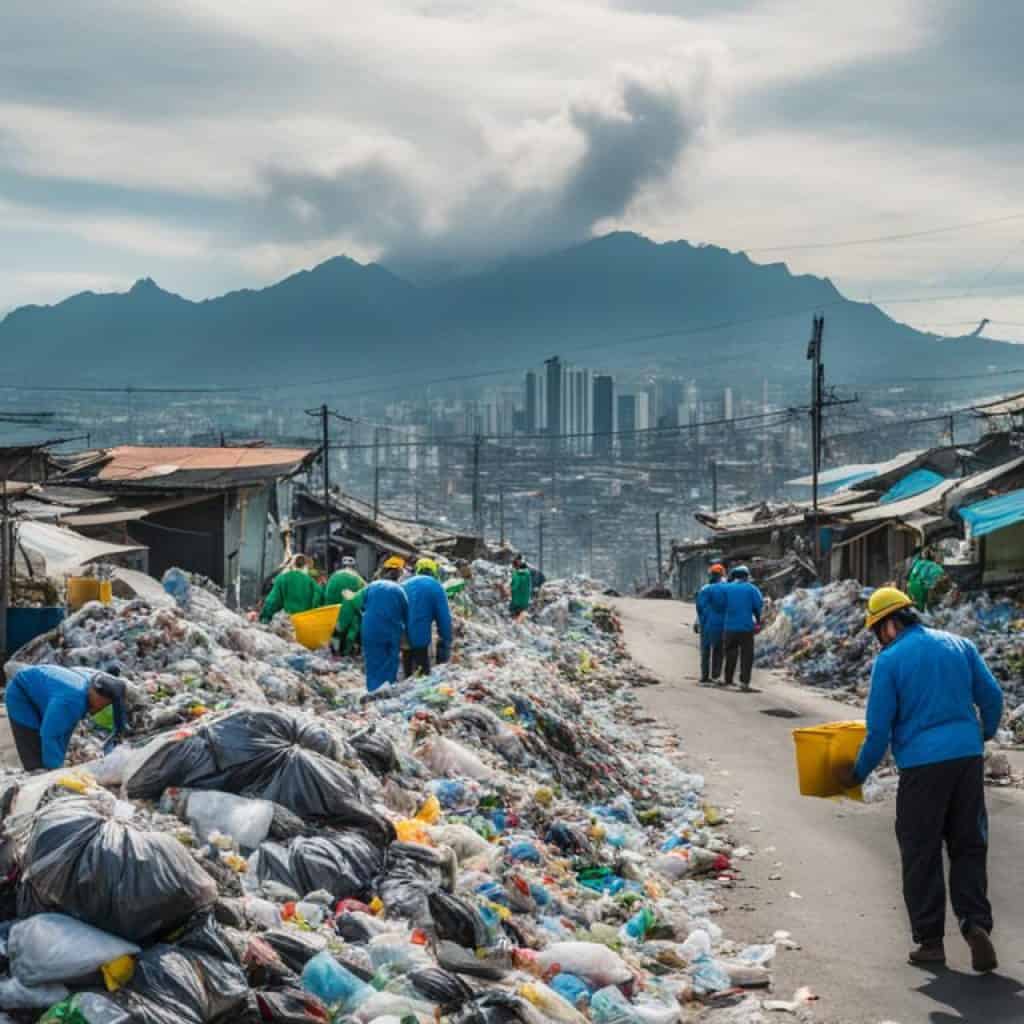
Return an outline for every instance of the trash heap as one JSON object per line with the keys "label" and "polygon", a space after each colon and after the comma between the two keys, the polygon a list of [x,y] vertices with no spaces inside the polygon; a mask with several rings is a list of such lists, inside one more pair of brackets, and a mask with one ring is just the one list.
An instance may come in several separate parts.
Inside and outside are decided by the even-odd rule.
{"label": "trash heap", "polygon": [[545,602],[527,621],[509,621],[501,569],[477,562],[469,587],[455,599],[456,659],[429,675],[366,695],[359,665],[302,650],[283,626],[262,627],[227,609],[216,594],[176,573],[164,580],[171,597],[87,605],[54,632],[17,653],[17,661],[119,666],[132,684],[132,742],[99,759],[102,728],[79,728],[66,769],[40,776],[8,775],[2,793],[2,964],[0,1019],[70,1024],[357,1021],[361,1024],[548,1024],[667,1024],[727,1012],[732,1020],[760,1020],[760,1000],[735,988],[767,986],[776,943],[743,947],[727,941],[714,920],[720,892],[748,851],[728,841],[728,815],[705,802],[703,778],[686,772],[677,746],[642,729],[633,683],[644,681],[624,653],[617,619],[581,580],[546,585]]}
{"label": "trash heap", "polygon": [[[803,682],[827,689],[849,688],[862,698],[867,692],[871,666],[878,647],[870,631],[864,629],[865,607],[872,588],[863,588],[856,581],[844,580],[813,589],[799,590],[769,605],[757,646],[757,662],[766,667],[786,669]],[[1024,699],[1024,600],[1015,596],[964,595],[953,592],[938,607],[921,615],[925,624],[971,638],[1010,696]]]}

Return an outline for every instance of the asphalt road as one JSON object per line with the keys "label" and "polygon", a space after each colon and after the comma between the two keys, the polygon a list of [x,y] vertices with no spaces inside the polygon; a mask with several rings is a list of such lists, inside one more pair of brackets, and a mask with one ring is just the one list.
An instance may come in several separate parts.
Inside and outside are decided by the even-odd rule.
{"label": "asphalt road", "polygon": [[[775,962],[776,991],[781,999],[807,984],[821,999],[814,1006],[814,1020],[826,1024],[947,1024],[962,1021],[984,1024],[1024,1021],[1024,889],[1020,862],[1024,847],[1024,795],[1012,789],[988,790],[991,823],[990,882],[1001,968],[985,978],[970,972],[968,952],[951,918],[947,921],[947,969],[926,972],[905,963],[911,942],[900,888],[893,803],[870,805],[799,797],[797,790],[791,729],[798,725],[862,717],[852,709],[799,688],[775,673],[755,672],[755,693],[698,688],[699,652],[692,628],[693,606],[670,601],[617,600],[633,656],[663,681],[638,693],[656,728],[667,727],[679,733],[691,758],[690,770],[703,771],[712,801],[736,809],[735,835],[758,853],[742,864],[744,880],[730,896],[722,924],[730,938],[767,942],[777,929],[789,930],[803,949],[782,954]],[[799,716],[785,719],[765,712],[781,711]]]}

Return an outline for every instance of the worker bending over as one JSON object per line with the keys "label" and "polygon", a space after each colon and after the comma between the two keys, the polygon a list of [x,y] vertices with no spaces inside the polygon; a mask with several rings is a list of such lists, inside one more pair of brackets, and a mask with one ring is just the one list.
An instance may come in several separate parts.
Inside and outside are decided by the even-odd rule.
{"label": "worker bending over", "polygon": [[725,585],[725,605],[723,642],[725,658],[725,685],[732,686],[739,661],[741,691],[749,692],[753,668],[755,631],[759,630],[763,606],[763,600],[760,590],[751,582],[749,569],[744,564],[734,568],[730,574],[730,582]]}
{"label": "worker bending over", "polygon": [[708,581],[698,592],[696,601],[698,620],[697,624],[700,635],[701,659],[700,683],[706,685],[719,680],[722,671],[723,655],[723,635],[726,600],[725,568],[717,562],[710,567]]}
{"label": "worker bending over", "polygon": [[510,586],[510,612],[513,617],[517,617],[528,609],[532,598],[533,588],[533,574],[522,555],[518,555],[513,559]]}
{"label": "worker bending over", "polygon": [[291,568],[279,574],[275,580],[271,590],[264,602],[260,616],[260,622],[267,623],[282,609],[291,616],[320,607],[322,600],[321,588],[309,573],[309,563],[306,556],[300,554],[294,557]]}
{"label": "worker bending over", "polygon": [[408,624],[408,603],[405,591],[397,581],[401,577],[405,564],[402,558],[393,555],[385,561],[379,579],[369,584],[362,593],[363,599],[361,638],[365,667],[367,691],[373,692],[385,683],[395,683],[398,677],[401,641]]}
{"label": "worker bending over", "polygon": [[449,659],[452,643],[452,622],[447,593],[438,578],[439,570],[436,561],[422,557],[416,564],[416,574],[402,584],[408,603],[408,624],[407,629],[408,647],[404,652],[404,675],[409,677],[415,674],[428,674],[431,669],[430,649],[433,637],[433,629],[436,623],[438,636],[437,661],[442,664]]}
{"label": "worker bending over", "polygon": [[1003,710],[1003,692],[971,640],[920,625],[910,597],[894,587],[876,589],[869,599],[866,623],[883,649],[874,662],[867,711],[867,734],[854,766],[840,766],[836,777],[843,786],[859,785],[878,766],[890,745],[900,772],[896,813],[896,832],[901,854],[904,897],[916,947],[909,955],[911,964],[930,965],[945,963],[944,941],[946,897],[942,847],[944,842],[950,861],[950,897],[960,929],[969,946],[975,971],[994,971],[998,961],[990,937],[994,922],[987,894],[988,824],[984,790],[983,742],[995,736]]}
{"label": "worker bending over", "polygon": [[26,771],[60,769],[64,764],[68,746],[75,728],[83,719],[113,705],[114,732],[103,749],[106,754],[116,745],[126,728],[126,686],[122,680],[108,673],[84,668],[67,668],[56,665],[34,665],[18,670],[6,688],[5,701],[8,718],[19,757]]}

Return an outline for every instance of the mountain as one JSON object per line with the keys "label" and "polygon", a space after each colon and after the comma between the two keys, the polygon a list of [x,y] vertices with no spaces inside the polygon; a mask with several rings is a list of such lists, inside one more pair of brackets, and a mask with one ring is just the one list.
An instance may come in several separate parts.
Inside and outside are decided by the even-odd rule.
{"label": "mountain", "polygon": [[554,354],[589,365],[613,369],[661,364],[702,379],[806,381],[805,345],[813,312],[825,314],[825,358],[830,380],[843,385],[1024,368],[1024,346],[980,339],[939,340],[893,320],[875,306],[846,300],[828,279],[790,273],[783,264],[759,265],[741,253],[681,242],[657,244],[635,234],[614,233],[547,255],[509,263],[471,276],[419,286],[382,267],[338,257],[261,290],[244,290],[196,303],[167,292],[145,278],[123,294],[82,293],[50,307],[19,307],[0,322],[0,341],[10,382],[66,384],[109,383],[207,386],[266,383],[309,375],[312,390],[318,379],[393,373],[408,374],[411,382],[492,369],[518,370]]}

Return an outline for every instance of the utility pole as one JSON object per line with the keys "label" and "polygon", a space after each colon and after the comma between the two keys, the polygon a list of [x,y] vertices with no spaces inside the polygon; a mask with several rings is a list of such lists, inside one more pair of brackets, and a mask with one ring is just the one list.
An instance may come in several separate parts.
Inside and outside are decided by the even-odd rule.
{"label": "utility pole", "polygon": [[812,495],[812,522],[815,566],[820,570],[821,548],[820,530],[818,522],[819,504],[819,478],[821,466],[823,386],[824,378],[824,368],[822,362],[822,344],[824,316],[814,316],[813,321],[812,336],[808,345],[807,358],[812,363],[811,400]]}
{"label": "utility pole", "polygon": [[538,568],[542,573],[544,569],[544,517],[543,510],[541,508],[538,519]]}
{"label": "utility pole", "polygon": [[331,539],[332,525],[330,492],[329,463],[330,451],[328,429],[328,406],[322,403],[320,411],[321,419],[323,454],[323,491],[324,513],[324,541],[325,547],[324,570],[329,576],[332,570],[331,557]]}
{"label": "utility pole", "polygon": [[480,466],[481,436],[478,432],[474,437],[473,448],[472,508],[474,530],[477,536],[482,538],[484,532],[483,527],[480,488]]}
{"label": "utility pole", "polygon": [[712,459],[710,463],[712,482],[712,510],[713,514],[717,515],[718,509],[718,484],[717,461]]}
{"label": "utility pole", "polygon": [[661,519],[661,510],[655,512],[656,538],[657,560],[657,577],[659,586],[663,582],[662,542]]}
{"label": "utility pole", "polygon": [[7,479],[5,474],[2,484],[2,510],[0,510],[0,560],[3,564],[0,568],[0,656],[7,657],[7,619],[10,596],[10,568],[11,560],[9,550],[9,531]]}
{"label": "utility pole", "polygon": [[948,421],[948,427],[949,443],[951,447],[955,447],[955,416],[950,414]]}
{"label": "utility pole", "polygon": [[379,436],[379,428],[374,427],[374,486],[373,509],[373,519],[375,523],[378,519],[379,513],[380,483],[380,459]]}

